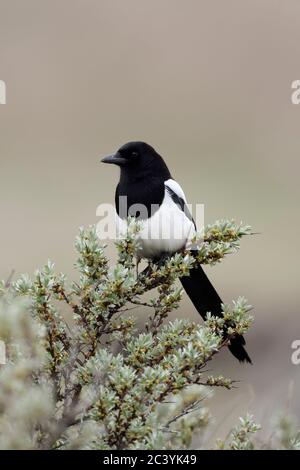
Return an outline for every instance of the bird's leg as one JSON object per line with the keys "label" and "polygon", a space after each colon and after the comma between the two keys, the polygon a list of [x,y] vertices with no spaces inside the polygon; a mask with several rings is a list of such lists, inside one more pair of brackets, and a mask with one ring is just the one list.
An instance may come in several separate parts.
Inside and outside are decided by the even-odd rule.
{"label": "bird's leg", "polygon": [[137,257],[136,258],[136,279],[138,279],[139,274],[139,270],[138,268],[141,261],[141,258]]}
{"label": "bird's leg", "polygon": [[163,253],[159,258],[152,259],[152,261],[142,272],[138,274],[138,278],[141,279],[141,278],[149,276],[150,273],[151,275],[152,269],[151,263],[157,264],[158,268],[162,267],[165,263],[171,256],[171,255],[167,253]]}
{"label": "bird's leg", "polygon": [[149,263],[148,265],[140,274],[139,272],[138,279],[138,280],[142,280],[141,279],[146,277],[150,275],[152,271],[152,268]]}
{"label": "bird's leg", "polygon": [[170,260],[170,256],[171,257],[169,253],[163,253],[161,256],[154,261],[158,266],[158,267],[162,267],[169,258]]}

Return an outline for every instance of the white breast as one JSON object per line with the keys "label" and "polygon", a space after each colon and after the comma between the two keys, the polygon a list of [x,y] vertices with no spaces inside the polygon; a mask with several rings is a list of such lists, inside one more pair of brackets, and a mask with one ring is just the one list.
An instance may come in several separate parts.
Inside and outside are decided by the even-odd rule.
{"label": "white breast", "polygon": [[[162,256],[164,253],[171,254],[185,247],[186,243],[194,236],[195,232],[194,224],[174,202],[166,189],[164,199],[159,209],[155,212],[153,216],[141,222],[142,227],[138,237],[140,248],[137,255],[142,258],[148,258],[152,259]],[[171,179],[165,182],[165,186],[169,187],[173,191],[186,202],[185,196],[179,184]],[[120,219],[117,215],[117,230],[120,237],[126,232],[127,224],[126,220]]]}

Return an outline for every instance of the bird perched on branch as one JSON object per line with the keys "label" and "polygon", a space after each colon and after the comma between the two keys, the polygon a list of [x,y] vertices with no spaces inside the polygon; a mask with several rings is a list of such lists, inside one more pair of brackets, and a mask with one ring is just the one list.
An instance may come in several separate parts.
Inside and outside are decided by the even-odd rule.
{"label": "bird perched on branch", "polygon": [[[102,162],[116,165],[120,167],[120,179],[116,189],[115,200],[119,229],[120,231],[125,230],[128,216],[132,216],[142,221],[142,229],[139,235],[140,244],[139,257],[151,259],[155,261],[171,255],[187,246],[188,241],[192,238],[196,231],[195,223],[187,207],[186,199],[183,191],[179,184],[173,179],[167,166],[162,157],[149,145],[143,142],[129,142],[121,147],[115,154],[104,157]],[[203,269],[200,265],[190,270],[190,275],[179,278],[181,283],[200,315],[205,319],[208,312],[216,316],[222,316],[222,301],[206,275]],[[239,361],[252,363],[244,347],[245,343],[243,336],[235,336],[228,347],[231,352]]]}

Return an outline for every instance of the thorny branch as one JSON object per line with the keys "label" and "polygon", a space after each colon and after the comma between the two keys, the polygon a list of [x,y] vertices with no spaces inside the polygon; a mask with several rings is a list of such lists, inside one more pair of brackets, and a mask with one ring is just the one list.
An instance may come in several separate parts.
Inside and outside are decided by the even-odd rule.
{"label": "thorny branch", "polygon": [[[202,403],[206,387],[232,387],[232,380],[206,375],[205,365],[237,334],[243,334],[251,324],[250,308],[244,298],[238,299],[232,308],[226,305],[226,321],[209,315],[205,323],[197,324],[184,319],[167,322],[169,313],[179,307],[182,292],[174,285],[178,277],[186,276],[197,263],[212,265],[238,249],[240,238],[250,233],[250,228],[230,222],[219,222],[206,228],[196,252],[185,250],[169,258],[150,263],[144,272],[137,274],[135,255],[139,225],[129,220],[128,232],[125,238],[117,242],[118,258],[116,265],[111,268],[93,226],[80,232],[75,245],[79,256],[76,264],[81,280],[68,286],[65,275],[56,272],[50,262],[31,279],[26,275],[14,282],[0,284],[1,307],[0,312],[0,324],[6,325],[10,354],[8,372],[13,375],[22,357],[16,350],[27,354],[24,379],[27,385],[18,386],[14,393],[18,394],[20,389],[32,405],[45,404],[37,415],[36,422],[20,416],[20,448],[25,444],[30,448],[84,448],[113,449],[135,448],[188,447],[191,441],[190,435],[204,426],[204,419],[195,420],[198,412],[203,413]],[[153,309],[142,333],[137,331],[137,319],[129,314],[136,307],[149,307]],[[70,307],[72,318],[68,320],[58,305]],[[173,430],[167,444],[164,430],[172,425]],[[20,298],[27,298],[26,306],[21,305],[14,307]],[[2,398],[0,389],[0,406],[7,407],[7,399]],[[153,295],[149,301],[143,300],[143,295],[152,291]],[[9,309],[16,313],[9,317],[1,313]],[[3,424],[7,425],[11,410],[7,410]],[[162,404],[167,411],[165,415],[160,415],[159,408]],[[186,396],[192,393],[193,399],[186,404]],[[231,333],[227,335],[228,323]],[[193,420],[187,419],[193,413]]]}

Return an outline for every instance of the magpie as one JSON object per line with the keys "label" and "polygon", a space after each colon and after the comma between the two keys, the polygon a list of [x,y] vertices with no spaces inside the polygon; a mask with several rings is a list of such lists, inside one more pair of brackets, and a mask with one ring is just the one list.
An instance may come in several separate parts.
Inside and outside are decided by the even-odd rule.
{"label": "magpie", "polygon": [[[139,247],[138,257],[157,261],[173,254],[188,246],[188,243],[196,232],[195,222],[187,208],[186,197],[181,187],[173,178],[164,160],[153,147],[143,142],[126,142],[115,154],[104,157],[101,162],[120,166],[120,177],[115,194],[115,202],[117,217],[117,223],[119,234],[126,230],[128,216],[132,216],[141,221],[141,230],[139,234]],[[222,316],[222,302],[218,294],[206,275],[203,269],[200,265],[191,269],[189,275],[180,278],[183,287],[200,315],[205,319],[208,312],[216,316]],[[229,350],[239,361],[252,363],[244,347],[245,343],[243,336],[237,335],[230,341]]]}

